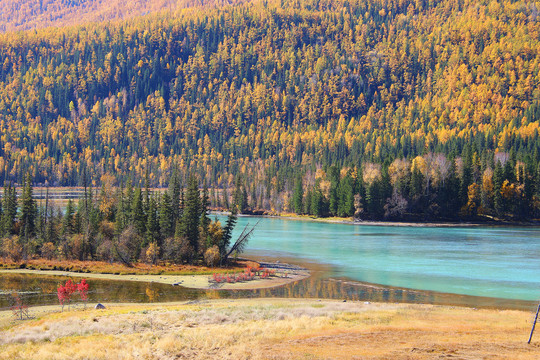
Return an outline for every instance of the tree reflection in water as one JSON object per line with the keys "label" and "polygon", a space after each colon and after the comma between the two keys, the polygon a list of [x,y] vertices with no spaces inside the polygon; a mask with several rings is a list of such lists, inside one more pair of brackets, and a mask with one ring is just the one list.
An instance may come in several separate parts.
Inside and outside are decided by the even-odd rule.
{"label": "tree reflection in water", "polygon": [[[321,271],[315,271],[311,277],[286,285],[269,289],[245,290],[197,290],[157,283],[149,283],[130,281],[116,281],[96,279],[89,279],[90,288],[89,295],[89,302],[161,302],[184,301],[198,299],[271,297],[290,298],[315,298],[336,299],[352,301],[415,303],[423,303],[493,308],[530,309],[534,304],[528,301],[498,299],[449,294],[398,288],[356,282],[345,279],[330,279],[327,274]],[[19,274],[4,274],[0,274],[0,308],[4,309],[9,307],[10,294],[15,291],[19,293],[27,305],[38,305],[57,304],[56,288],[66,281],[68,277]]]}

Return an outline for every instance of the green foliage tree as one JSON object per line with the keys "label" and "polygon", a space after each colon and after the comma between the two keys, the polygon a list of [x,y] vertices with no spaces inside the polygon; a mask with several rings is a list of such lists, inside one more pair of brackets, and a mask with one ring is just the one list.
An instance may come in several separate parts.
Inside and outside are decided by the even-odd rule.
{"label": "green foliage tree", "polygon": [[25,178],[23,190],[21,200],[21,212],[20,216],[21,228],[22,234],[26,242],[35,235],[36,231],[36,226],[37,206],[33,196],[32,176],[29,173]]}
{"label": "green foliage tree", "polygon": [[69,199],[68,202],[64,215],[62,226],[62,234],[66,236],[67,236],[71,235],[75,233],[75,220],[74,216],[75,212],[73,205],[73,203],[71,199]]}
{"label": "green foliage tree", "polygon": [[292,196],[292,205],[291,207],[294,212],[298,214],[302,214],[304,208],[303,204],[304,192],[302,182],[302,178],[303,177],[299,176],[296,178],[294,190]]}
{"label": "green foliage tree", "polygon": [[144,236],[146,233],[146,228],[147,218],[144,209],[142,194],[141,189],[137,188],[134,193],[132,207],[132,224],[134,225],[135,229],[140,236]]}
{"label": "green foliage tree", "polygon": [[158,213],[161,239],[165,239],[174,236],[174,224],[175,226],[174,218],[174,214],[172,202],[171,198],[168,192],[164,192],[162,195],[161,200],[159,204],[159,215]]}
{"label": "green foliage tree", "polygon": [[5,183],[2,202],[3,202],[3,212],[1,221],[2,225],[3,235],[9,235],[14,233],[14,227],[17,214],[17,199],[16,190],[11,183]]}
{"label": "green foliage tree", "polygon": [[201,202],[197,179],[192,174],[189,179],[188,184],[185,202],[182,219],[182,234],[187,240],[194,253],[197,254],[199,250],[199,237],[200,235],[199,228],[201,213]]}

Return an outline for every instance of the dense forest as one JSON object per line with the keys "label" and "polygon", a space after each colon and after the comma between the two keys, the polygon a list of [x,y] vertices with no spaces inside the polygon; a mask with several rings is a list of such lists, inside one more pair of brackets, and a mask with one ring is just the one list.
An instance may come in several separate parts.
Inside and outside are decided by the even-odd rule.
{"label": "dense forest", "polygon": [[188,172],[209,180],[211,206],[229,208],[234,201],[242,211],[294,212],[322,216],[355,216],[362,219],[528,219],[540,217],[539,121],[540,113],[540,3],[517,1],[485,1],[275,0],[209,7],[199,12],[197,7],[106,24],[89,24],[0,35],[0,180],[18,182],[29,172],[37,185],[47,181],[54,186],[81,185],[85,173],[94,187],[107,183],[120,188],[129,181],[140,187],[147,177],[150,187],[166,187],[175,170],[186,184]]}
{"label": "dense forest", "polygon": [[55,27],[92,22],[114,21],[162,11],[168,11],[195,6],[217,6],[223,3],[233,3],[233,1],[226,1],[212,0],[208,1],[190,0],[132,0],[128,1],[114,0],[41,0],[37,1],[31,0],[0,0],[0,32],[26,30],[53,26]]}
{"label": "dense forest", "polygon": [[255,228],[247,226],[233,242],[232,234],[237,220],[235,203],[224,225],[209,217],[209,193],[206,187],[200,192],[199,181],[190,175],[185,192],[177,176],[173,173],[168,190],[156,192],[149,189],[147,180],[144,190],[128,182],[127,187],[116,188],[112,195],[104,186],[98,196],[91,188],[84,186],[84,195],[75,205],[70,199],[63,211],[50,200],[48,189],[45,199],[38,204],[34,195],[31,176],[26,175],[20,196],[11,183],[6,183],[0,203],[0,256],[16,262],[35,257],[50,259],[117,261],[129,266],[138,261],[154,264],[162,260],[175,263],[204,264],[210,266],[226,265],[232,257],[242,253]]}

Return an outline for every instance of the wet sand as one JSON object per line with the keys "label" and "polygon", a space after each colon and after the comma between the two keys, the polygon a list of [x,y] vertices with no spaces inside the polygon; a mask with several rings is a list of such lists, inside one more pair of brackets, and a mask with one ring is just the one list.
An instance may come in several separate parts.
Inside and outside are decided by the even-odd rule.
{"label": "wet sand", "polygon": [[294,265],[282,264],[265,263],[263,267],[275,270],[275,275],[265,279],[256,279],[249,281],[230,283],[225,282],[219,283],[215,283],[212,276],[206,275],[125,275],[73,272],[69,271],[49,270],[14,269],[4,270],[0,270],[0,274],[23,274],[46,275],[108,280],[125,281],[133,281],[153,283],[159,283],[196,289],[244,290],[270,288],[283,285],[300,280],[304,279],[310,276],[309,270]]}

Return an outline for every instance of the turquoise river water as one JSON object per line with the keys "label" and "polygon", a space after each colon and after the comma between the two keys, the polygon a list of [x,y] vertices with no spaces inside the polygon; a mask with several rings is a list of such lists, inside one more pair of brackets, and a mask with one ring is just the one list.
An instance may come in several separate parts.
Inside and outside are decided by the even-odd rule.
{"label": "turquoise river water", "polygon": [[[344,277],[358,281],[391,286],[475,296],[540,301],[540,227],[425,227],[352,225],[272,218],[263,218],[258,225],[255,235],[249,244],[249,251],[255,254],[272,254],[278,257],[282,255],[330,265],[333,277]],[[246,223],[254,224],[258,219],[248,217],[240,217],[237,230],[241,229]]]}
{"label": "turquoise river water", "polygon": [[[354,225],[274,218],[240,217],[235,232],[237,236],[246,224],[254,225],[259,220],[255,233],[248,246],[245,257],[302,264],[313,270],[313,276],[278,288],[251,290],[196,290],[162,284],[89,279],[91,290],[89,296],[91,302],[146,302],[191,300],[203,298],[278,297],[348,299],[358,301],[380,301],[463,305],[467,306],[524,309],[534,309],[540,298],[540,227],[423,227]],[[12,292],[19,293],[28,305],[57,304],[56,288],[68,278],[61,277],[2,273],[0,277],[0,309],[8,307],[12,301]]]}

